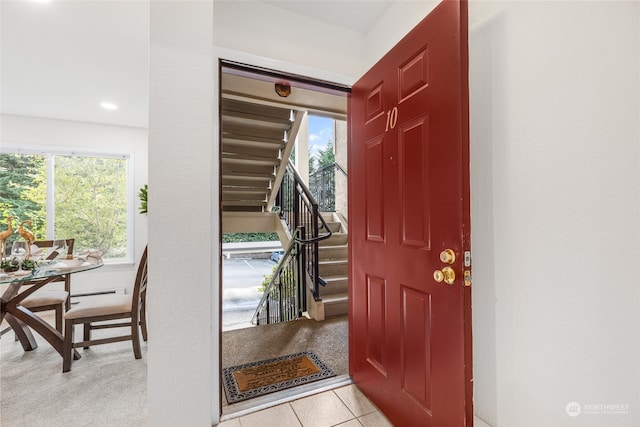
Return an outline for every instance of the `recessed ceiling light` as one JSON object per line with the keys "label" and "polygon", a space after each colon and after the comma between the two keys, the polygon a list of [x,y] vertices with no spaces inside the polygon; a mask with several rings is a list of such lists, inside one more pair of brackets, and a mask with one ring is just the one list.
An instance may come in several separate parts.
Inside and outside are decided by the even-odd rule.
{"label": "recessed ceiling light", "polygon": [[119,108],[115,104],[107,102],[103,102],[99,105],[103,108],[109,110],[116,110]]}

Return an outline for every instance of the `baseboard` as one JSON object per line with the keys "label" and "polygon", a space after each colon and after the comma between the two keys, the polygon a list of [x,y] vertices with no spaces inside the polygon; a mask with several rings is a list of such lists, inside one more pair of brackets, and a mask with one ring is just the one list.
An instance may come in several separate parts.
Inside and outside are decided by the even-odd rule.
{"label": "baseboard", "polygon": [[481,419],[476,415],[474,415],[474,427],[493,427]]}

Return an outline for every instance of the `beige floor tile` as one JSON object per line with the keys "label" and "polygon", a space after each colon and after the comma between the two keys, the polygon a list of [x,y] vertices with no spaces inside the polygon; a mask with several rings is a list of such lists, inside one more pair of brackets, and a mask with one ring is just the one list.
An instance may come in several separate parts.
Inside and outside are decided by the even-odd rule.
{"label": "beige floor tile", "polygon": [[338,397],[332,391],[328,391],[291,402],[293,409],[304,427],[331,427],[355,418],[354,416]]}
{"label": "beige floor tile", "polygon": [[393,425],[386,419],[382,413],[377,411],[358,418],[361,424],[365,427],[393,427]]}
{"label": "beige floor tile", "polygon": [[340,424],[337,426],[335,427],[362,427],[362,425],[357,419],[353,419],[353,420],[348,421],[345,423]]}
{"label": "beige floor tile", "polygon": [[336,389],[334,391],[343,402],[356,417],[358,417],[377,411],[377,409],[357,387],[358,386],[352,384],[347,386]]}
{"label": "beige floor tile", "polygon": [[239,418],[235,418],[230,420],[224,421],[218,424],[217,427],[241,427],[240,421]]}
{"label": "beige floor tile", "polygon": [[302,427],[290,405],[288,404],[283,404],[244,416],[239,418],[240,424],[241,427]]}

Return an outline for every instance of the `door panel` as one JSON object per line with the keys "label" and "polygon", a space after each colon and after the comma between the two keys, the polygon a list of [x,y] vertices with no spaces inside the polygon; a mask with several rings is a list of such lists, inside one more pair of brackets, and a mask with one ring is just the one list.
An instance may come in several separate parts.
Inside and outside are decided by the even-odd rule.
{"label": "door panel", "polygon": [[400,170],[400,187],[401,207],[402,245],[413,246],[430,249],[430,183],[428,173],[429,168],[428,121],[428,116],[425,115],[403,126],[399,132],[399,154],[398,158]]}
{"label": "door panel", "polygon": [[[472,406],[470,288],[464,285],[463,276],[471,267],[463,262],[465,252],[470,250],[469,225],[467,37],[466,2],[447,0],[442,3],[353,86],[349,101],[350,325],[350,371],[354,380],[396,426],[472,426]],[[456,276],[451,285],[434,280],[434,272],[445,267],[452,268]],[[440,252],[446,249],[452,249],[456,258],[450,262],[441,261]]]}
{"label": "door panel", "polygon": [[429,293],[420,292],[408,287],[402,287],[402,343],[401,347],[402,355],[401,375],[402,379],[401,387],[404,392],[414,399],[427,411],[431,412],[431,362],[430,358],[431,338],[430,334],[431,328],[431,297]]}
{"label": "door panel", "polygon": [[378,138],[366,143],[365,154],[366,175],[365,186],[366,204],[365,209],[367,233],[367,240],[380,242],[384,241],[384,190],[382,186],[383,181],[383,177],[380,171],[384,162],[383,151],[383,138]]}
{"label": "door panel", "polygon": [[385,361],[385,349],[384,345],[385,339],[386,316],[385,300],[385,280],[381,278],[369,276],[368,279],[368,306],[367,311],[368,317],[367,322],[368,326],[367,337],[367,361],[384,376],[386,376]]}

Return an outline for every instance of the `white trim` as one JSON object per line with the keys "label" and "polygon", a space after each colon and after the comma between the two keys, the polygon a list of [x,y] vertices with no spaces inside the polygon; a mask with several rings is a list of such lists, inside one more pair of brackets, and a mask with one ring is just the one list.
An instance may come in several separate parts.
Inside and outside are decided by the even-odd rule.
{"label": "white trim", "polygon": [[299,65],[255,55],[220,47],[214,47],[214,58],[217,64],[220,59],[228,60],[282,72],[291,73],[301,76],[333,83],[351,86],[358,80],[355,77],[313,68],[302,65]]}
{"label": "white trim", "polygon": [[[220,127],[219,118],[220,81],[219,66],[220,60],[227,60],[245,64],[298,75],[309,78],[351,86],[357,81],[354,77],[272,59],[256,55],[214,46],[213,51],[213,59],[216,65],[214,69],[214,79],[215,83],[213,92],[214,126],[214,146],[219,147],[220,143],[219,134]],[[212,382],[212,403],[212,425],[219,423],[221,418],[221,401],[222,397],[221,386],[221,349],[220,345],[222,326],[219,320],[221,315],[220,295],[222,284],[218,269],[220,261],[219,245],[213,245],[213,270],[212,275],[218,282],[217,290],[212,288],[212,325],[218,325],[217,329],[212,327]],[[214,164],[214,193],[212,199],[212,224],[220,224],[214,220],[220,213],[218,172],[221,159],[217,153]],[[213,237],[218,240],[220,230],[215,230],[219,233]]]}
{"label": "white trim", "polygon": [[210,286],[211,314],[211,377],[210,412],[212,425],[218,425],[221,416],[222,388],[221,378],[222,372],[221,364],[222,355],[221,351],[222,315],[221,295],[222,289],[221,255],[220,251],[221,245],[222,219],[220,201],[221,197],[220,192],[220,121],[220,70],[219,63],[220,57],[214,47],[213,58],[214,63],[213,70],[213,96],[212,100],[213,118],[213,142],[214,146],[212,164],[212,182],[213,182],[210,213],[213,231],[212,241],[216,243],[212,245],[211,273],[212,283],[218,286]]}
{"label": "white trim", "polygon": [[26,145],[15,143],[10,143],[8,144],[3,144],[0,148],[0,153],[28,154],[37,155],[57,155],[64,156],[87,157],[118,158],[125,159],[129,159],[133,156],[129,153],[125,153],[121,151],[106,152],[88,149],[82,149],[67,147],[56,146],[48,147],[50,146]]}

